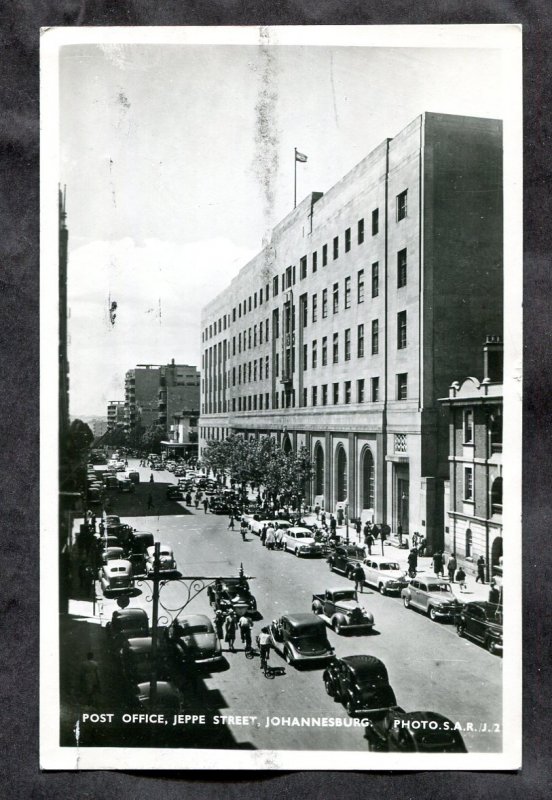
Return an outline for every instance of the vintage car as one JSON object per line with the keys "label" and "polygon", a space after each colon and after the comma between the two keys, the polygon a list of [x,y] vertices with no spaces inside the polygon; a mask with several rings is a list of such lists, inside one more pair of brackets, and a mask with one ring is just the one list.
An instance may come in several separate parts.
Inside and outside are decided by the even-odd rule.
{"label": "vintage car", "polygon": [[110,560],[120,560],[125,558],[125,552],[123,548],[119,546],[109,546],[111,547],[104,548],[101,554],[102,562],[105,563]]}
{"label": "vintage car", "polygon": [[178,618],[166,629],[165,636],[167,648],[180,665],[184,666],[191,661],[197,665],[211,665],[220,663],[224,659],[221,648],[221,644],[210,619],[204,615],[197,614]]}
{"label": "vintage car", "polygon": [[387,557],[371,555],[364,559],[362,566],[365,577],[365,583],[377,588],[381,594],[395,593],[400,593],[409,581],[405,569],[401,568],[400,564]]}
{"label": "vintage car", "polygon": [[100,571],[100,581],[103,593],[107,596],[111,594],[122,593],[128,593],[133,587],[132,565],[127,559],[114,559],[106,562],[102,567]]}
{"label": "vintage car", "polygon": [[116,475],[110,474],[106,474],[103,478],[103,483],[105,488],[109,490],[118,489],[119,481]]}
{"label": "vintage car", "polygon": [[456,618],[456,626],[459,636],[465,636],[471,638],[480,643],[493,654],[503,652],[503,628],[502,607],[488,602],[469,602],[462,607]]}
{"label": "vintage car", "polygon": [[105,518],[105,523],[107,527],[108,527],[113,524],[120,524],[121,522],[120,517],[117,515],[107,515]]}
{"label": "vintage car", "polygon": [[174,472],[175,477],[185,477],[186,473],[186,469],[185,468],[181,466],[176,466]]}
{"label": "vintage car", "polygon": [[318,542],[316,542],[311,529],[300,527],[289,527],[285,532],[282,540],[284,550],[294,553],[296,557],[311,555],[320,557],[323,553],[322,545]]}
{"label": "vintage car", "polygon": [[344,574],[347,578],[352,580],[355,569],[358,565],[362,566],[365,556],[365,552],[363,548],[353,545],[342,544],[337,546],[333,552],[329,555],[327,560],[329,565],[330,571],[340,572]]}
{"label": "vintage car", "polygon": [[326,667],[322,676],[327,694],[344,705],[349,714],[378,715],[385,713],[388,709],[396,706],[396,698],[393,690],[389,683],[387,669],[381,660],[371,655],[352,655],[337,659]]}
{"label": "vintage car", "polygon": [[133,493],[135,490],[135,483],[125,476],[124,478],[118,480],[118,491],[121,493]]}
{"label": "vintage car", "polygon": [[230,610],[228,609],[233,608],[237,615],[240,616],[246,611],[251,612],[257,612],[257,605],[255,597],[252,594],[247,579],[243,577],[227,578],[215,581],[213,585],[209,586],[207,590],[209,601],[215,609]]}
{"label": "vintage car", "polygon": [[370,720],[370,724],[365,729],[364,736],[368,743],[368,750],[378,752],[415,752],[438,753],[466,753],[467,749],[459,731],[455,729],[455,724],[446,717],[431,711],[418,711],[406,712],[398,707],[390,710],[378,719]]}
{"label": "vintage car", "polygon": [[138,484],[140,481],[140,473],[137,471],[129,471],[128,473],[128,477],[134,484]]}
{"label": "vintage car", "polygon": [[284,531],[284,533],[292,527],[292,523],[287,520],[279,519],[257,519],[256,516],[251,515],[247,515],[246,520],[248,522],[248,526],[251,531],[259,536],[264,526],[278,528]]}
{"label": "vintage car", "polygon": [[182,491],[179,486],[175,485],[167,486],[166,494],[166,498],[170,500],[183,500],[184,496]]}
{"label": "vintage car", "polygon": [[314,594],[312,601],[312,611],[322,619],[338,634],[344,633],[349,630],[360,629],[371,631],[374,625],[374,616],[359,604],[356,590],[345,588],[335,588],[333,589],[326,589],[324,593]]}
{"label": "vintage car", "polygon": [[[129,638],[124,641],[120,649],[121,667],[124,675],[129,684],[134,685],[149,681],[152,671],[152,639],[150,635],[141,637]],[[171,671],[166,652],[161,638],[156,651],[156,679],[167,681],[171,679]]]}
{"label": "vintage car", "polygon": [[116,534],[110,532],[110,528],[108,534],[103,536],[98,539],[98,543],[104,550],[111,547],[122,547],[122,539]]}
{"label": "vintage car", "polygon": [[147,637],[149,634],[149,623],[147,614],[145,610],[140,608],[127,608],[120,610],[115,610],[110,621],[106,625],[105,629],[108,636],[111,649],[118,652],[128,638]]}
{"label": "vintage car", "polygon": [[[167,545],[161,543],[159,550],[159,572],[171,572],[176,570],[177,566],[172,549]],[[155,549],[155,545],[147,547],[146,564],[146,574],[150,574],[154,571]]]}
{"label": "vintage car", "polygon": [[88,489],[87,496],[88,504],[93,505],[97,505],[101,503],[102,497],[100,489],[94,487]]}
{"label": "vintage car", "polygon": [[136,685],[134,697],[138,706],[146,712],[151,711],[168,715],[170,720],[170,715],[179,713],[183,708],[183,701],[179,690],[168,681],[156,680],[155,706],[152,709],[151,702],[151,681],[142,682]]}
{"label": "vintage car", "polygon": [[319,664],[332,660],[334,656],[334,649],[328,642],[325,623],[314,614],[304,613],[284,614],[270,624],[269,631],[271,646],[285,659],[288,664],[296,666],[306,664]]}
{"label": "vintage car", "polygon": [[449,582],[434,575],[429,574],[419,578],[414,578],[401,592],[405,608],[414,608],[427,613],[433,621],[445,619],[454,619],[461,609],[462,605],[457,599],[453,593]]}

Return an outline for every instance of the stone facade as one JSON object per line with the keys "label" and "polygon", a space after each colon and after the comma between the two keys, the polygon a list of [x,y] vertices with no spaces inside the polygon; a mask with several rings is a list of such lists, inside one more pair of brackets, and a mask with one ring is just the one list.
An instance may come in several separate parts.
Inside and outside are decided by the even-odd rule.
{"label": "stone facade", "polygon": [[448,436],[444,409],[437,402],[457,375],[469,373],[487,332],[502,332],[502,130],[501,121],[424,113],[392,139],[383,142],[325,194],[312,193],[273,229],[270,242],[202,312],[202,381],[199,453],[208,441],[235,431],[255,435],[270,433],[294,447],[304,441],[318,465],[309,500],[322,495],[326,509],[334,509],[337,502],[347,502],[350,516],[363,516],[426,535],[430,547],[443,547],[444,480],[448,477]]}

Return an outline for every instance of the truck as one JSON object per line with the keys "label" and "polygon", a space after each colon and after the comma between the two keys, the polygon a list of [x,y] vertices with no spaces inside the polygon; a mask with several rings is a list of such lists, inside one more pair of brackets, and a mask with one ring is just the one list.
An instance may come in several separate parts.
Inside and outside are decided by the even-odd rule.
{"label": "truck", "polygon": [[313,594],[312,603],[312,611],[338,634],[343,633],[350,629],[364,628],[371,633],[374,625],[374,617],[369,611],[359,604],[356,590],[345,588],[336,588],[334,589],[326,589],[323,593]]}

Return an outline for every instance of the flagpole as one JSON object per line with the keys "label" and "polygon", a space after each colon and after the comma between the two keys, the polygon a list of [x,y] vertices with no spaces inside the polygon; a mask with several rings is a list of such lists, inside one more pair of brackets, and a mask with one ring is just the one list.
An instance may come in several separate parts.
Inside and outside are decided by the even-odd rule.
{"label": "flagpole", "polygon": [[298,149],[294,148],[294,210],[296,207],[296,186],[297,156],[297,150]]}

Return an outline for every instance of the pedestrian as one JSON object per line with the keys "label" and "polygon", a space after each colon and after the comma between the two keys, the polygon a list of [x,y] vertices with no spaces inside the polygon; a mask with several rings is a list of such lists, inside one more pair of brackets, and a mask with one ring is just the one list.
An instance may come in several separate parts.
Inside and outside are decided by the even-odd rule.
{"label": "pedestrian", "polygon": [[233,531],[234,529],[234,517],[232,513],[231,513],[229,517],[229,520],[228,529]]}
{"label": "pedestrian", "polygon": [[420,556],[424,556],[425,554],[426,544],[426,540],[424,536],[421,536],[418,545],[418,552]]}
{"label": "pedestrian", "polygon": [[262,528],[260,535],[261,544],[264,546],[268,529],[266,523]]}
{"label": "pedestrian", "polygon": [[450,582],[454,584],[454,579],[457,567],[457,563],[454,552],[450,557],[447,563],[447,568]]}
{"label": "pedestrian", "polygon": [[265,545],[268,550],[273,550],[275,541],[275,531],[273,527],[269,526],[267,530],[265,541]]}
{"label": "pedestrian", "polygon": [[234,647],[236,632],[236,617],[235,613],[233,609],[231,609],[228,614],[225,621],[225,641],[228,643],[230,652],[234,652],[236,647]]}
{"label": "pedestrian", "polygon": [[371,532],[370,529],[366,535],[365,533],[365,545],[370,556],[372,553],[373,537]]}
{"label": "pedestrian", "polygon": [[492,604],[498,605],[500,602],[500,592],[498,588],[494,579],[492,579],[490,584],[490,588],[488,602]]}
{"label": "pedestrian", "polygon": [[282,549],[283,543],[283,535],[284,533],[281,527],[277,526],[274,535],[274,547],[279,550]]}
{"label": "pedestrian", "polygon": [[483,584],[485,584],[485,558],[481,555],[477,561],[477,572],[476,583],[480,581]]}
{"label": "pedestrian", "polygon": [[466,573],[461,566],[456,573],[456,578],[459,585],[460,592],[463,593],[466,591]]}
{"label": "pedestrian", "polygon": [[440,551],[438,549],[434,554],[432,562],[433,564],[433,568],[435,575],[442,577],[443,573],[443,557]]}
{"label": "pedestrian", "polygon": [[147,509],[148,511],[152,509],[153,509],[154,505],[152,494],[150,493],[148,496],[147,505]]}
{"label": "pedestrian", "polygon": [[207,514],[209,507],[209,501],[208,497],[204,497],[206,498],[203,501],[204,513]]}
{"label": "pedestrian", "polygon": [[264,626],[261,630],[257,640],[259,645],[260,655],[261,669],[264,664],[268,662],[270,651],[271,645],[271,641],[268,626]]}
{"label": "pedestrian", "polygon": [[353,572],[353,576],[355,583],[355,590],[357,591],[360,589],[361,594],[363,591],[363,586],[365,578],[364,572],[361,565],[358,563]]}
{"label": "pedestrian", "polygon": [[412,548],[408,556],[408,566],[409,568],[408,573],[411,578],[413,578],[416,576],[417,566],[417,552],[416,548]]}
{"label": "pedestrian", "polygon": [[333,515],[334,514],[330,514],[330,530],[332,534],[336,533],[337,526],[337,522]]}
{"label": "pedestrian", "polygon": [[362,524],[360,518],[357,518],[355,525],[356,532],[360,542],[360,537],[362,529]]}
{"label": "pedestrian", "polygon": [[215,613],[214,620],[214,625],[218,639],[222,641],[224,637],[224,615],[221,609],[217,609]]}
{"label": "pedestrian", "polygon": [[153,471],[150,476],[149,482],[152,483],[154,483],[154,476]]}
{"label": "pedestrian", "polygon": [[397,528],[397,534],[399,542],[399,546],[402,546],[403,528],[401,524],[399,524]]}
{"label": "pedestrian", "polygon": [[81,663],[79,680],[81,692],[84,705],[90,706],[94,706],[97,702],[100,685],[99,670],[97,662],[95,661],[93,652],[88,652],[86,660]]}
{"label": "pedestrian", "polygon": [[185,498],[186,504],[188,506],[190,506],[192,502],[192,497],[190,492],[188,491]]}
{"label": "pedestrian", "polygon": [[380,533],[380,530],[377,524],[373,524],[371,532],[375,543]]}
{"label": "pedestrian", "polygon": [[316,518],[317,520],[319,519],[320,511],[320,505],[317,503],[316,502],[315,509]]}
{"label": "pedestrian", "polygon": [[238,626],[240,631],[240,635],[242,643],[244,643],[246,652],[251,649],[251,630],[253,626],[253,622],[252,621],[245,611],[244,612],[238,621]]}
{"label": "pedestrian", "polygon": [[199,497],[199,493],[196,493],[194,500],[194,504],[196,509],[198,509],[199,505],[200,498]]}
{"label": "pedestrian", "polygon": [[326,525],[326,515],[324,511],[322,511],[320,519],[322,526],[325,527]]}

